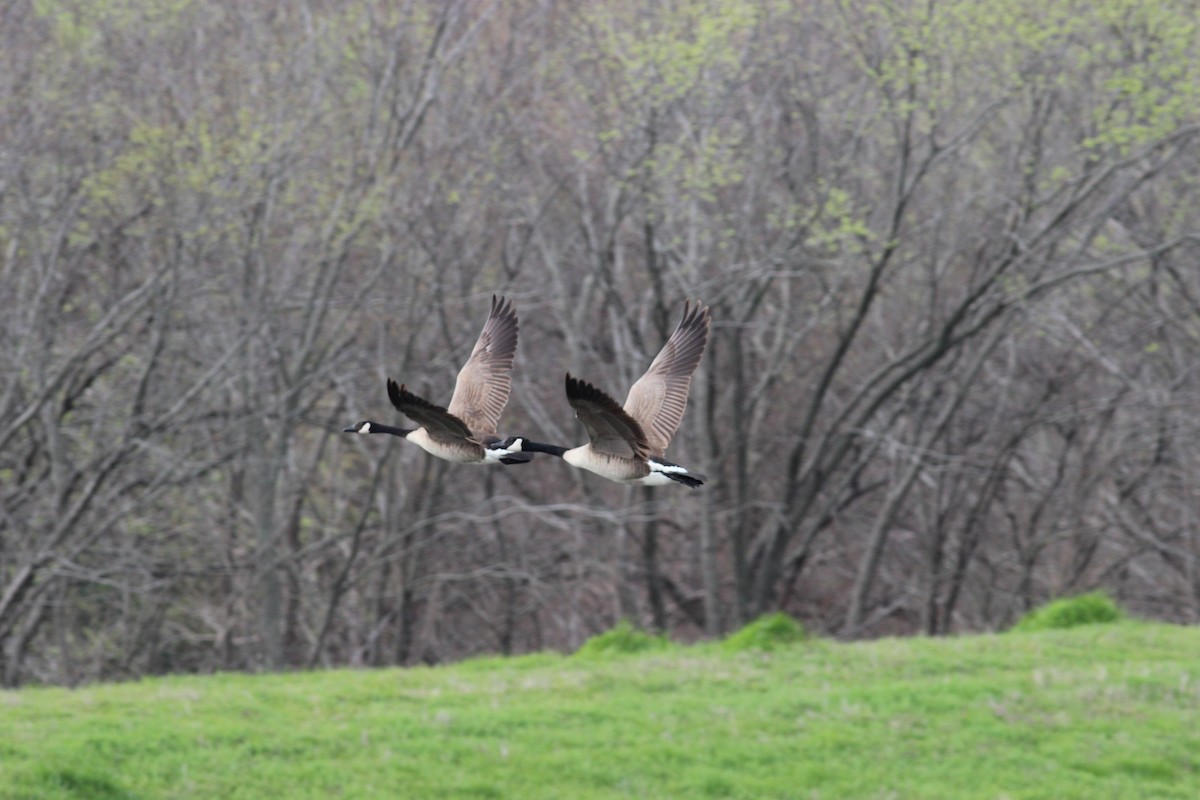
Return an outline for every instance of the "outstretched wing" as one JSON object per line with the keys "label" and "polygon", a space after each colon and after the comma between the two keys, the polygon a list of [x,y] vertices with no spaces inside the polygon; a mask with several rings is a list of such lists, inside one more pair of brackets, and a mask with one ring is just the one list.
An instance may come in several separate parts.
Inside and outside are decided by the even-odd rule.
{"label": "outstretched wing", "polygon": [[495,435],[501,414],[507,402],[511,387],[511,375],[518,337],[518,318],[511,304],[502,297],[493,296],[490,314],[470,356],[458,374],[448,411],[463,422],[477,438],[483,438]]}
{"label": "outstretched wing", "polygon": [[697,302],[693,309],[689,302],[685,302],[683,318],[644,375],[632,385],[624,405],[625,412],[640,424],[646,433],[650,455],[662,456],[679,425],[685,410],[692,376],[706,347],[710,323],[709,308]]}
{"label": "outstretched wing", "polygon": [[611,397],[591,384],[572,377],[568,372],[565,382],[567,398],[577,417],[585,425],[593,450],[621,457],[647,458],[649,445],[641,425],[633,418]]}
{"label": "outstretched wing", "polygon": [[397,410],[419,423],[434,439],[449,442],[471,439],[471,432],[464,421],[444,408],[436,405],[410,392],[390,378],[387,381],[387,389],[390,400]]}

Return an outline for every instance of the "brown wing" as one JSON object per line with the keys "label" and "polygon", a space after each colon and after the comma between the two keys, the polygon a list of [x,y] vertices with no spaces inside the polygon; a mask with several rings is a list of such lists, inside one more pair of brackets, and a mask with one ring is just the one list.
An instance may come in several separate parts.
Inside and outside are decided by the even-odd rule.
{"label": "brown wing", "polygon": [[502,297],[493,296],[490,314],[468,360],[458,374],[448,411],[463,421],[477,438],[483,438],[495,435],[501,414],[506,404],[511,388],[511,375],[518,337],[518,318],[511,304]]}
{"label": "brown wing", "polygon": [[471,438],[471,432],[463,421],[445,409],[407,391],[403,385],[399,385],[393,380],[389,378],[387,382],[388,395],[394,407],[399,411],[419,423],[435,439],[448,442],[460,441]]}
{"label": "brown wing", "polygon": [[613,398],[587,382],[573,378],[568,372],[565,383],[567,397],[578,418],[585,426],[593,449],[601,452],[624,457],[646,458],[648,454],[648,444],[642,428]]}
{"label": "brown wing", "polygon": [[686,301],[682,320],[643,376],[632,385],[624,405],[624,410],[643,427],[646,433],[651,455],[662,456],[679,425],[685,410],[691,378],[705,349],[710,323],[709,308],[697,302],[694,308]]}

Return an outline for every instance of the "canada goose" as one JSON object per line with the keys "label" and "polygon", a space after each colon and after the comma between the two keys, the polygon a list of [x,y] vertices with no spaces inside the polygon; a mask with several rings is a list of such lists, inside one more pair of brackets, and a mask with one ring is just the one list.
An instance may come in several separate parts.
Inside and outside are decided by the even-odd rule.
{"label": "canada goose", "polygon": [[613,481],[651,486],[664,485],[674,480],[695,489],[704,482],[706,476],[690,472],[684,467],[665,460],[665,451],[684,414],[691,378],[705,349],[710,322],[709,308],[698,303],[692,308],[685,302],[682,320],[646,372],[632,386],[623,407],[610,396],[595,386],[566,374],[565,388],[568,401],[587,430],[590,442],[572,449],[531,441],[522,437],[509,437],[491,446],[507,452],[542,452],[558,456],[573,466],[590,471]]}
{"label": "canada goose", "polygon": [[420,427],[413,429],[401,428],[366,420],[342,430],[363,434],[383,433],[405,438],[432,455],[456,463],[525,463],[533,459],[530,454],[509,450],[497,441],[496,428],[511,389],[511,374],[518,336],[518,320],[512,304],[493,295],[490,313],[470,356],[458,374],[452,398],[447,408],[440,407],[410,392],[390,378],[386,381],[389,398],[396,409],[419,423]]}

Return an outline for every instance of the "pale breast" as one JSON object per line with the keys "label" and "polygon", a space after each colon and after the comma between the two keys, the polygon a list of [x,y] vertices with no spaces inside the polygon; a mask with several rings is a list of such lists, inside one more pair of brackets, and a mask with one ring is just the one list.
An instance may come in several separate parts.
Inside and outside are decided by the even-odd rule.
{"label": "pale breast", "polygon": [[583,445],[564,452],[562,457],[568,464],[591,472],[612,481],[621,482],[637,481],[646,476],[650,471],[645,461],[641,459],[614,455],[594,450],[590,445]]}
{"label": "pale breast", "polygon": [[425,428],[419,428],[408,435],[407,440],[413,443],[433,456],[455,463],[475,463],[484,461],[484,448],[471,442],[463,441],[449,442],[431,437]]}

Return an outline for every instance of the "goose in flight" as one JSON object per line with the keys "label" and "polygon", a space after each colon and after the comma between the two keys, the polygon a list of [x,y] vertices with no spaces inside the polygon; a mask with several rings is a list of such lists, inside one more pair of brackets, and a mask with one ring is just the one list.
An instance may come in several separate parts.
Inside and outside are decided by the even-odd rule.
{"label": "goose in flight", "polygon": [[456,463],[525,463],[533,458],[529,454],[510,450],[499,441],[496,432],[499,418],[506,404],[511,389],[511,375],[518,336],[518,318],[511,304],[502,297],[493,296],[490,313],[470,356],[458,374],[453,394],[448,407],[441,407],[410,392],[390,378],[386,379],[388,396],[396,409],[420,424],[416,429],[401,428],[366,420],[342,430],[362,434],[382,433],[402,437],[434,456]]}
{"label": "goose in flight", "polygon": [[709,308],[698,303],[693,307],[685,302],[682,320],[645,373],[631,387],[623,407],[602,390],[567,373],[565,383],[567,399],[588,432],[589,443],[571,449],[532,441],[522,437],[510,437],[490,445],[506,453],[541,452],[561,457],[567,463],[617,482],[653,486],[677,482],[696,489],[706,477],[664,459],[665,451],[684,414],[691,379],[705,349],[710,323]]}

